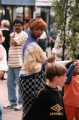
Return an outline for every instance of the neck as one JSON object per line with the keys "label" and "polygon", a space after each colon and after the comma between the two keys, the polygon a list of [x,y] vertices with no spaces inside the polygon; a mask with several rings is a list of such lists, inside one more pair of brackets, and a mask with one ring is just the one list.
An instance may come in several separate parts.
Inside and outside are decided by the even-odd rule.
{"label": "neck", "polygon": [[49,82],[49,80],[47,80],[46,82],[46,86],[47,85],[52,88],[57,88],[57,85],[53,82]]}

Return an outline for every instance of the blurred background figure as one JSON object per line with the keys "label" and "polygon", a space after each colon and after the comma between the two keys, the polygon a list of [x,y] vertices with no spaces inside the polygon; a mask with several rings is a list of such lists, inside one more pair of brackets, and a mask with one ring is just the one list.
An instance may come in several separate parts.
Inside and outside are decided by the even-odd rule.
{"label": "blurred background figure", "polygon": [[27,40],[27,36],[28,36],[23,30],[23,21],[22,21],[18,19],[17,18],[14,22],[13,27],[14,27],[14,31],[10,34],[10,46],[9,50],[8,63],[8,69],[9,67],[8,72],[7,86],[8,88],[8,97],[10,104],[4,107],[7,107],[5,108],[16,110],[14,109],[20,110],[21,108],[21,106],[22,100],[18,89],[18,97],[17,94],[16,90],[17,92],[18,83],[17,85],[19,78],[19,74],[22,64],[23,60],[22,62],[22,47],[26,40]]}
{"label": "blurred background figure", "polygon": [[3,116],[2,109],[3,109],[1,103],[0,106],[0,120],[3,120]]}
{"label": "blurred background figure", "polygon": [[[6,70],[7,72],[8,67],[7,64],[7,60],[6,51],[2,44],[4,41],[5,40],[3,36],[2,31],[0,31],[0,80],[3,80],[4,78],[4,74]],[[3,115],[2,110],[2,105],[0,103],[0,120],[4,120],[2,118]]]}
{"label": "blurred background figure", "polygon": [[46,52],[48,57],[49,57],[53,54],[57,55],[56,54],[56,52],[53,52],[53,50],[56,38],[51,35],[48,35],[47,33],[47,43]]}
{"label": "blurred background figure", "polygon": [[47,37],[46,32],[47,31],[43,30],[42,34],[39,38],[38,43],[44,51],[46,51],[47,43],[46,45]]}
{"label": "blurred background figure", "polygon": [[1,44],[4,42],[5,38],[3,36],[2,31],[0,31],[0,79],[4,80],[2,79],[4,79],[4,74],[8,69],[7,63],[7,59],[5,58],[7,58],[6,53],[6,51],[3,45]]}
{"label": "blurred background figure", "polygon": [[3,19],[1,22],[1,28],[4,38],[5,36],[5,41],[3,43],[4,48],[5,47],[7,54],[7,61],[8,59],[8,53],[10,45],[10,24],[9,20],[7,20]]}
{"label": "blurred background figure", "polygon": [[40,18],[35,18],[37,19],[33,19],[30,23],[30,33],[26,42],[24,45],[23,50],[23,57],[24,59],[20,75],[19,85],[21,93],[21,94],[23,101],[23,120],[26,120],[27,119],[27,115],[35,98],[37,95],[38,90],[44,86],[44,80],[45,74],[43,73],[45,73],[42,67],[42,66],[46,59],[47,59],[46,54],[43,50],[38,43],[40,37],[44,30],[47,26],[47,24],[44,20]]}
{"label": "blurred background figure", "polygon": [[29,34],[30,28],[30,26],[29,28],[31,18],[27,17],[23,20],[24,24],[24,31],[28,34]]}

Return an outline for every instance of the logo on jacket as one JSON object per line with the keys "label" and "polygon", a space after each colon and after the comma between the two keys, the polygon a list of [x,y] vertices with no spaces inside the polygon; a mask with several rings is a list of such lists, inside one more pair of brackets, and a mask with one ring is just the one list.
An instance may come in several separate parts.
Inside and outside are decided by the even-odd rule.
{"label": "logo on jacket", "polygon": [[51,109],[56,112],[59,112],[64,108],[58,104],[57,104],[53,106],[52,105]]}

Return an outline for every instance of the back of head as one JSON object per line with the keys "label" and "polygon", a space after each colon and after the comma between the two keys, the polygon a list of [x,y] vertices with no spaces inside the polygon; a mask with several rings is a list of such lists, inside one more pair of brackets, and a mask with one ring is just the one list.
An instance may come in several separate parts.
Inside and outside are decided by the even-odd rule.
{"label": "back of head", "polygon": [[46,66],[46,72],[45,70],[46,74],[46,78],[50,80],[55,77],[57,76],[61,76],[65,74],[66,72],[67,71],[65,66],[61,64],[57,63],[48,63]]}

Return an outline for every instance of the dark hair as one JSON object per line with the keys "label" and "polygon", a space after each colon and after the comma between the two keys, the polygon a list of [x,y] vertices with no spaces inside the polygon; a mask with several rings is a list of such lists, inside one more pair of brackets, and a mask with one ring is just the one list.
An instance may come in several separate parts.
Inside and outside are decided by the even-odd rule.
{"label": "dark hair", "polygon": [[74,61],[71,61],[69,62],[65,65],[68,70],[70,66],[70,65],[74,63]]}
{"label": "dark hair", "polygon": [[23,25],[23,21],[19,19],[15,19],[13,23],[13,25],[18,24],[19,24]]}
{"label": "dark hair", "polygon": [[30,19],[29,17],[25,18],[24,18],[23,22],[25,23],[29,23]]}
{"label": "dark hair", "polygon": [[45,68],[46,72],[45,70],[46,76],[46,78],[50,80],[56,76],[60,76],[64,75],[67,71],[65,66],[61,64],[55,63],[48,63],[46,66],[46,70]]}

